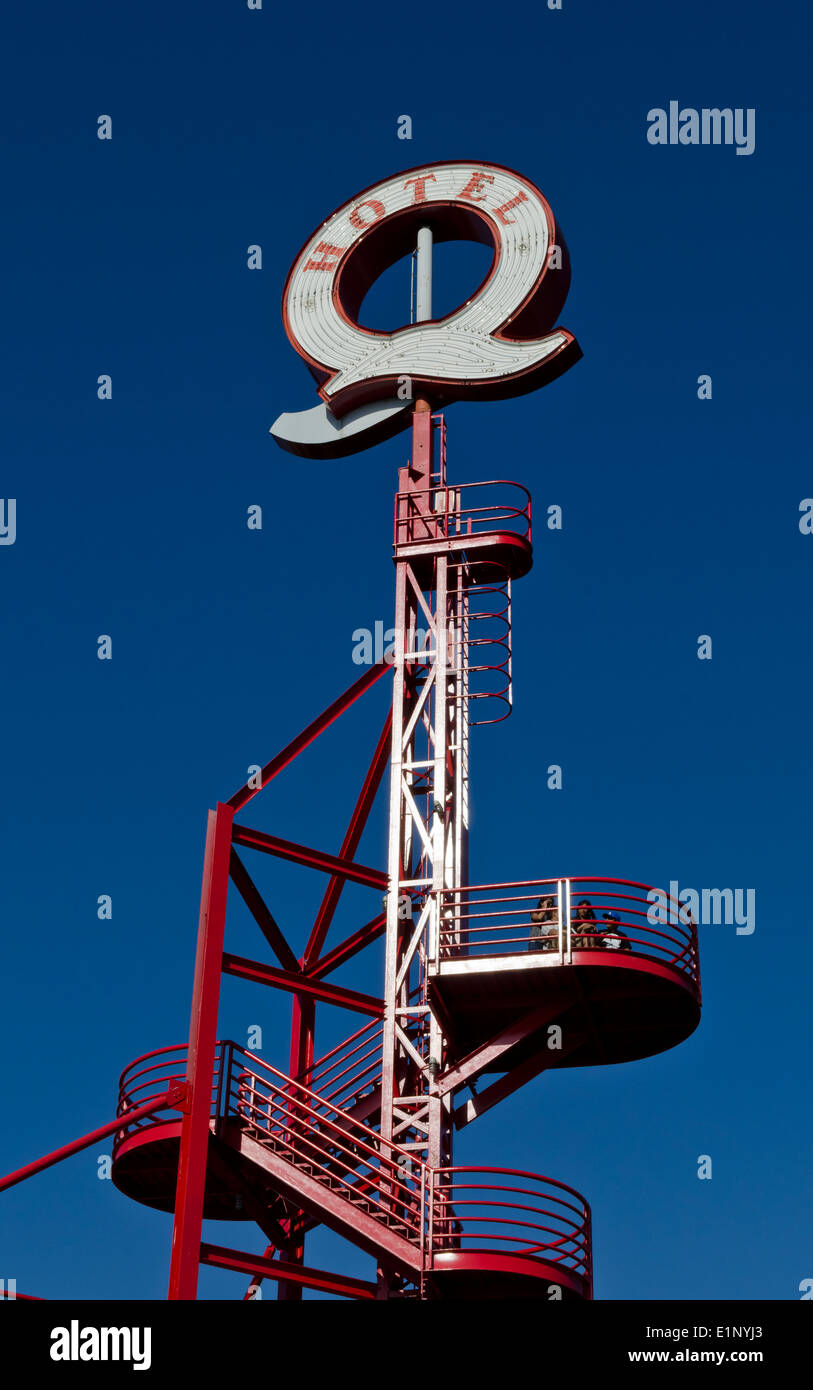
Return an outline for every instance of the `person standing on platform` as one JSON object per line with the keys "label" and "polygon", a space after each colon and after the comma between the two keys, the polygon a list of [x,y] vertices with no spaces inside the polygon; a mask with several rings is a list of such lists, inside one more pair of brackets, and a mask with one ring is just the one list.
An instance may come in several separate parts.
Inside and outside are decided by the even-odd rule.
{"label": "person standing on platform", "polygon": [[555,950],[558,943],[558,934],[557,913],[554,896],[546,895],[539,899],[536,909],[531,912],[530,917],[531,924],[530,929],[529,950]]}

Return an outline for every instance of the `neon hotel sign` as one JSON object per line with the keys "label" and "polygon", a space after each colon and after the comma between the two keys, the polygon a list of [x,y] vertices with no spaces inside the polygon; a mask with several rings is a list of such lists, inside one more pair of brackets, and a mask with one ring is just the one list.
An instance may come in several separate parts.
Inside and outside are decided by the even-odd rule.
{"label": "neon hotel sign", "polygon": [[[313,410],[280,416],[270,431],[282,447],[306,456],[336,456],[358,451],[406,426],[414,395],[423,395],[435,405],[462,399],[496,399],[528,392],[561,374],[582,355],[572,332],[554,325],[567,297],[570,277],[567,249],[548,202],[531,181],[501,165],[456,161],[430,164],[395,175],[367,189],[338,209],[314,232],[295,259],[284,286],[282,310],[286,333],[315,378],[322,404]],[[471,240],[487,244],[494,254],[486,277],[467,302],[442,318],[404,325],[388,332],[360,327],[357,316],[366,292],[381,273],[413,249],[421,226],[430,226],[435,240]]]}

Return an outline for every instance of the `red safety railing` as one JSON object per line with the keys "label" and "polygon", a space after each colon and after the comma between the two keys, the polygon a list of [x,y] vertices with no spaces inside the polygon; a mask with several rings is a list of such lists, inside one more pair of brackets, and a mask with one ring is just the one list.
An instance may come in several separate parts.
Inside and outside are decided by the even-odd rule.
{"label": "red safety railing", "polygon": [[423,1242],[424,1166],[415,1164],[412,1154],[391,1143],[337,1107],[233,1043],[225,1043],[224,1048],[224,1114],[228,1121],[235,1117],[252,1137],[348,1200],[418,1244]]}
{"label": "red safety railing", "polygon": [[[229,1040],[217,1043],[210,1113],[219,1129],[236,1122],[254,1138],[331,1189],[419,1246],[423,1246],[424,1170],[410,1153],[385,1140],[320,1094],[304,1086]],[[169,1077],[175,1079],[186,1071],[186,1046],[163,1047],[134,1061],[121,1075],[118,1112],[124,1122],[114,1139],[114,1156],[123,1142],[142,1129],[179,1118],[168,1106],[129,1125],[126,1118],[129,1111],[166,1092]]]}
{"label": "red safety railing", "polygon": [[[590,1214],[588,1205],[573,1188],[538,1175],[510,1169],[466,1168],[429,1169],[412,1153],[386,1141],[317,1092],[305,1087],[231,1041],[217,1043],[211,1114],[219,1127],[237,1126],[250,1137],[415,1246],[417,1268],[426,1252],[473,1251],[485,1255],[491,1250],[511,1251],[571,1270],[589,1282],[591,1277]],[[175,1046],[156,1050],[132,1062],[121,1075],[118,1113],[123,1124],[114,1139],[114,1153],[131,1135],[180,1116],[168,1107],[144,1118],[140,1108],[166,1092],[169,1076],[175,1081],[185,1070],[187,1047]],[[315,1072],[358,1049],[371,1030],[369,1025],[313,1066]],[[136,1122],[128,1124],[127,1113],[138,1111]]]}
{"label": "red safety railing", "polygon": [[429,1246],[433,1254],[454,1250],[483,1255],[498,1251],[529,1257],[563,1268],[585,1280],[592,1296],[592,1256],[591,1215],[589,1205],[575,1189],[554,1180],[521,1170],[477,1167],[452,1167],[435,1170],[431,1179],[432,1207]]}
{"label": "red safety railing", "polygon": [[511,580],[505,565],[491,559],[483,559],[476,556],[450,564],[447,599],[456,619],[456,628],[461,638],[459,651],[454,647],[449,660],[452,669],[459,665],[463,694],[470,711],[469,726],[497,723],[509,716],[512,706]]}
{"label": "red safety railing", "polygon": [[398,492],[395,501],[394,542],[396,547],[410,543],[459,539],[464,546],[466,537],[498,532],[509,532],[531,542],[531,497],[522,485],[509,480],[486,481],[451,485],[443,483],[427,488]]}
{"label": "red safety railing", "polygon": [[542,951],[557,954],[561,960],[572,961],[573,955],[592,951],[613,952],[619,961],[632,955],[648,957],[688,975],[699,989],[699,963],[696,924],[684,905],[646,886],[629,880],[576,877],[481,885],[439,892],[439,960],[469,955],[490,956]]}
{"label": "red safety railing", "polygon": [[[117,1115],[121,1117],[159,1097],[174,1082],[184,1083],[186,1079],[188,1049],[184,1044],[155,1050],[135,1060],[122,1072],[119,1083]],[[139,1129],[166,1122],[168,1111],[176,1120],[181,1118],[177,1109],[167,1106],[162,1110],[135,1121],[128,1122],[125,1128],[128,1136]],[[212,1095],[213,1114],[215,1113],[220,1079],[221,1056],[219,1047],[216,1055]],[[114,1152],[125,1136],[124,1129],[115,1135]]]}
{"label": "red safety railing", "polygon": [[343,1109],[351,1108],[376,1093],[381,1081],[383,1024],[375,1018],[321,1057],[294,1079],[301,1085],[307,1086],[315,1095]]}

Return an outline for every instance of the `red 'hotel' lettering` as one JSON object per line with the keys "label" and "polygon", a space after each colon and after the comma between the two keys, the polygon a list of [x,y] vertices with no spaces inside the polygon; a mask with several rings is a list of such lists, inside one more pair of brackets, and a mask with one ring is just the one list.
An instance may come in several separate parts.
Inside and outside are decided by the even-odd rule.
{"label": "red 'hotel' lettering", "polygon": [[479,197],[475,196],[480,192],[483,181],[493,183],[494,179],[494,175],[487,174],[482,171],[476,171],[471,177],[468,183],[459,196],[471,201],[484,201],[486,194],[484,193]]}
{"label": "red 'hotel' lettering", "polygon": [[509,225],[517,220],[503,215],[528,199],[525,192],[521,191],[515,197],[494,210],[494,214],[503,225]]}
{"label": "red 'hotel' lettering", "polygon": [[320,242],[315,248],[315,253],[323,253],[323,260],[308,259],[302,270],[334,270],[340,257],[347,248],[333,245],[326,242]]}
{"label": "red 'hotel' lettering", "polygon": [[[360,232],[386,217],[386,208],[379,199],[367,199],[358,204],[349,214],[349,223]],[[320,241],[314,249],[314,256],[304,264],[303,271],[334,271],[337,267],[338,261],[347,248]],[[473,173],[457,198],[475,202],[485,202],[488,191],[483,185],[494,182],[494,176],[478,169]],[[506,215],[529,198],[525,191],[519,191],[514,197],[493,210],[498,221],[504,225],[511,225],[517,220]],[[436,178],[435,174],[428,173],[407,180],[403,185],[404,189],[414,186],[413,204],[427,201],[426,184]],[[369,209],[373,214],[370,218],[362,215],[363,209]]]}
{"label": "red 'hotel' lettering", "polygon": [[411,179],[406,181],[404,185],[405,189],[414,184],[415,188],[414,203],[426,201],[426,183],[430,180],[435,181],[437,177],[433,174],[428,174]]}
{"label": "red 'hotel' lettering", "polygon": [[[349,219],[350,223],[356,228],[361,230],[384,217],[385,213],[385,206],[379,201],[374,199],[360,203],[350,214]],[[366,221],[361,218],[361,209],[366,208],[372,209],[374,216],[370,219]]]}

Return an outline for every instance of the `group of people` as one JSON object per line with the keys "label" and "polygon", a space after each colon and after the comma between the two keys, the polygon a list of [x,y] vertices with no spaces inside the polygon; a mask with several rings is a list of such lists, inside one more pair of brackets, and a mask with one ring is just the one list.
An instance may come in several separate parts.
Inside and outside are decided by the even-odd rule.
{"label": "group of people", "polygon": [[[586,898],[579,901],[571,925],[571,942],[573,949],[605,948],[626,951],[631,951],[630,938],[619,928],[619,916],[607,910],[601,919],[597,919],[590,901]],[[556,901],[553,895],[547,895],[540,898],[536,908],[531,914],[529,950],[557,950],[559,933]]]}

